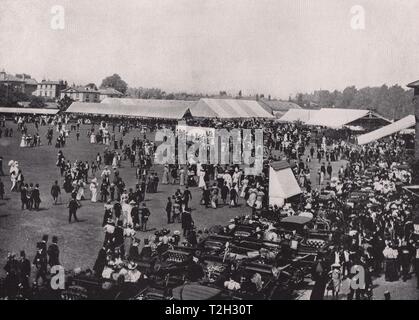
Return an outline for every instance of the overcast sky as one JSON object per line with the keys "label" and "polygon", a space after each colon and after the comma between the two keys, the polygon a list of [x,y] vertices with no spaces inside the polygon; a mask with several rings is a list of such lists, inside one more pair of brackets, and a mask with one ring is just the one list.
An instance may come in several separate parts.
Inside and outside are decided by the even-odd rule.
{"label": "overcast sky", "polygon": [[[236,94],[240,88],[244,94],[260,92],[286,99],[291,94],[322,89],[341,89],[352,84],[359,87],[386,84],[404,84],[419,79],[419,0],[367,0],[117,0],[0,0],[0,67],[11,73],[29,73],[39,81],[43,79],[63,79],[76,84],[99,83],[106,76],[117,72],[132,87],[159,87],[169,91],[217,92],[222,89]],[[361,4],[365,10],[365,30],[351,29],[351,7]],[[53,30],[50,25],[53,15],[50,8],[60,4],[64,9],[65,25],[63,30]]]}

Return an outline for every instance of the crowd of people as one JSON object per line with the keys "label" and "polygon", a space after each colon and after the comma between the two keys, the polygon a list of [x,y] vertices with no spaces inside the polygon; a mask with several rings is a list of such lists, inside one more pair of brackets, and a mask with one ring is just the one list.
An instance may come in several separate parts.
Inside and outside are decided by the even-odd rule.
{"label": "crowd of people", "polygon": [[[414,266],[419,271],[413,227],[414,198],[401,187],[410,184],[412,179],[404,139],[397,135],[363,146],[352,145],[348,139],[327,136],[321,128],[312,129],[298,124],[262,123],[258,120],[241,121],[193,120],[192,125],[234,128],[264,128],[265,157],[263,171],[258,175],[245,175],[243,166],[238,165],[226,166],[193,164],[183,165],[163,164],[161,179],[152,160],[156,145],[145,137],[134,137],[129,144],[123,139],[130,130],[142,128],[142,132],[156,130],[161,124],[151,121],[140,122],[136,120],[118,124],[101,122],[96,134],[93,123],[89,133],[90,144],[102,143],[106,146],[102,156],[99,152],[93,160],[72,162],[64,157],[62,150],[58,152],[56,164],[63,178],[62,188],[69,196],[69,220],[79,220],[76,213],[84,200],[103,203],[104,213],[103,221],[104,241],[93,269],[95,276],[108,280],[115,271],[127,282],[135,283],[148,276],[139,271],[136,264],[140,258],[159,254],[177,246],[196,247],[208,234],[208,229],[197,231],[192,213],[192,190],[202,190],[199,205],[219,210],[226,206],[240,212],[236,207],[250,207],[250,218],[261,223],[256,236],[275,242],[283,240],[277,231],[272,230],[272,224],[288,216],[304,216],[327,223],[330,234],[330,241],[327,248],[318,254],[312,270],[311,278],[314,283],[311,299],[323,299],[325,292],[332,291],[333,298],[338,298],[343,280],[354,276],[354,269],[361,268],[366,271],[366,283],[358,289],[350,289],[347,299],[361,299],[371,294],[373,278],[384,275],[386,281],[409,280]],[[269,163],[278,160],[289,161],[303,193],[280,206],[269,205]],[[164,230],[142,239],[138,238],[139,232],[149,231],[148,223],[151,212],[145,202],[147,193],[157,193],[159,185],[180,185],[173,195],[166,197],[167,224],[179,223],[184,232]],[[39,185],[26,186],[20,178],[18,164],[14,162],[10,172],[16,180],[11,189],[31,196],[25,203],[28,209],[39,209]],[[121,177],[120,168],[127,162],[135,173],[137,182],[131,189]],[[235,290],[240,282],[237,273],[225,280],[227,290]],[[61,195],[60,183],[56,180],[50,190],[55,205]],[[115,136],[115,128],[122,136],[118,141]],[[81,123],[86,123],[86,119],[77,122],[77,132]],[[60,122],[53,121],[62,133]],[[252,283],[260,283],[257,276]],[[244,219],[238,215],[237,220]]]}
{"label": "crowd of people", "polygon": [[[12,252],[8,253],[7,260],[4,269],[6,272],[5,284],[6,294],[9,299],[24,299],[36,295],[36,291],[38,287],[46,284],[48,280],[47,275],[49,274],[49,270],[55,266],[60,266],[60,251],[58,245],[58,236],[53,236],[50,244],[48,244],[49,236],[44,234],[41,241],[37,242],[36,247],[36,251],[32,262],[28,259],[24,250],[20,251],[19,256]],[[36,272],[35,273],[34,281],[32,281],[32,271]]]}

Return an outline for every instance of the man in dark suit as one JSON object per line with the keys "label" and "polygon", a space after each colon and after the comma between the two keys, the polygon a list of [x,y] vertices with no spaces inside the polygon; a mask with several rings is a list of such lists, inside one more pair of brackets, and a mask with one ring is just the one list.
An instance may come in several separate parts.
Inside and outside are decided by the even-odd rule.
{"label": "man in dark suit", "polygon": [[0,178],[0,199],[3,200],[4,198],[5,189],[4,188],[4,184],[1,180]]}
{"label": "man in dark suit", "polygon": [[31,265],[30,261],[26,258],[26,254],[25,251],[21,251],[20,253],[19,268],[19,280],[22,285],[24,293],[29,289],[29,283],[31,272]]}
{"label": "man in dark suit", "polygon": [[147,231],[147,224],[150,214],[151,214],[148,208],[147,208],[145,203],[143,203],[142,206],[141,210],[140,208],[141,222],[141,231]]}
{"label": "man in dark suit", "polygon": [[68,205],[69,211],[69,223],[71,223],[71,220],[73,216],[76,222],[78,222],[80,222],[79,221],[76,214],[77,213],[77,209],[81,206],[80,205],[76,199],[75,196],[73,196]]}
{"label": "man in dark suit", "polygon": [[324,162],[323,162],[320,168],[320,171],[323,172],[324,176],[326,176],[326,166]]}
{"label": "man in dark suit", "polygon": [[140,223],[139,210],[138,206],[134,200],[133,199],[130,203],[132,206],[131,212],[131,216],[135,230],[136,229],[140,227]]}
{"label": "man in dark suit", "polygon": [[33,185],[34,184],[30,183],[28,189],[27,187],[26,200],[26,205],[29,210],[32,210],[33,206],[33,200],[32,193],[34,189],[33,190]]}
{"label": "man in dark suit", "polygon": [[[3,157],[0,156],[0,176],[5,176],[3,169]],[[1,139],[1,135],[0,137]]]}
{"label": "man in dark suit", "polygon": [[48,248],[47,252],[48,256],[48,263],[50,267],[52,267],[56,265],[60,265],[59,258],[59,248],[57,242],[58,242],[58,238],[55,236],[53,236],[52,241],[52,242]]}
{"label": "man in dark suit", "polygon": [[22,185],[21,192],[21,209],[24,210],[26,205],[27,210],[28,209],[27,200],[27,189],[28,185],[26,183],[23,187]]}
{"label": "man in dark suit", "polygon": [[185,210],[189,210],[189,206],[188,205],[190,200],[192,200],[192,195],[188,187],[189,186],[186,186],[184,191],[183,194],[183,199],[185,207]]}
{"label": "man in dark suit", "polygon": [[122,255],[123,256],[125,255],[124,236],[123,221],[119,220],[113,234],[114,238],[114,242],[115,248],[119,248]]}
{"label": "man in dark suit", "polygon": [[18,275],[18,262],[15,257],[15,253],[9,253],[7,258],[7,262],[4,268],[5,273],[6,271],[6,276],[4,280],[4,287],[6,295],[9,299],[14,299],[16,296],[18,292],[18,280],[19,282]]}
{"label": "man in dark suit", "polygon": [[39,184],[36,184],[34,189],[33,190],[31,195],[34,208],[37,212],[39,209],[39,208],[41,201],[39,188]]}
{"label": "man in dark suit", "polygon": [[43,281],[43,283],[45,283],[47,274],[47,260],[46,256],[47,256],[46,252],[44,250],[44,246],[42,242],[38,242],[37,245],[37,252],[34,258],[33,263],[37,269],[36,275],[35,278],[35,282],[39,282],[38,281],[40,277]]}
{"label": "man in dark suit", "polygon": [[58,197],[61,193],[61,190],[58,184],[58,181],[55,181],[54,185],[51,188],[51,194],[53,198],[54,202],[54,205],[58,204],[57,203]]}
{"label": "man in dark suit", "polygon": [[171,222],[171,218],[172,204],[171,199],[169,196],[168,199],[166,206],[167,222],[169,225]]}
{"label": "man in dark suit", "polygon": [[326,168],[329,178],[330,179],[331,179],[333,170],[331,163],[329,161],[327,168]]}
{"label": "man in dark suit", "polygon": [[186,236],[191,229],[192,231],[193,226],[193,222],[191,214],[192,213],[188,210],[184,210],[182,214],[181,221],[183,231],[183,235]]}

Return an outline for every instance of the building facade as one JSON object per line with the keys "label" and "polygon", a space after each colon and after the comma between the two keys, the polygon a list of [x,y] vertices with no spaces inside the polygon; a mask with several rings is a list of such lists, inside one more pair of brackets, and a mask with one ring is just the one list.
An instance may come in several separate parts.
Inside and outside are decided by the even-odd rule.
{"label": "building facade", "polygon": [[60,92],[60,99],[62,99],[66,96],[70,98],[75,101],[82,102],[100,102],[100,92],[94,88],[86,86],[87,87],[82,87],[78,86],[78,87],[73,86],[75,87],[70,87]]}
{"label": "building facade", "polygon": [[31,95],[37,88],[37,81],[27,74],[17,74],[15,75],[7,74],[4,70],[0,72],[0,84],[4,85],[10,89],[12,89],[18,92],[24,93],[28,95]]}
{"label": "building facade", "polygon": [[55,99],[60,98],[60,92],[65,89],[67,88],[67,83],[62,80],[56,81],[43,80],[37,84],[37,88],[35,92],[33,94],[37,96],[46,98]]}
{"label": "building facade", "polygon": [[24,93],[28,95],[32,95],[36,90],[37,88],[37,84],[38,84],[36,80],[32,78],[31,77],[30,75],[26,74],[22,73],[24,74],[16,74],[16,78],[17,78],[24,81]]}
{"label": "building facade", "polygon": [[124,94],[117,90],[113,88],[105,88],[97,90],[100,92],[99,99],[101,101],[105,99],[106,98],[120,98],[124,96]]}
{"label": "building facade", "polygon": [[25,88],[25,82],[21,79],[17,78],[17,77],[10,74],[8,74],[4,71],[0,71],[0,84],[4,85],[5,86],[10,90],[14,90],[18,92],[24,92]]}

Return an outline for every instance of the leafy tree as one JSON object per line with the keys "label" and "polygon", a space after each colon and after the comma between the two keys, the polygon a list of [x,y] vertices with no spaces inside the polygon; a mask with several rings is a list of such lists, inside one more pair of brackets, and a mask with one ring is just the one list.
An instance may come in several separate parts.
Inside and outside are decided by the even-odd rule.
{"label": "leafy tree", "polygon": [[85,86],[93,90],[97,90],[97,86],[93,83],[90,83]]}
{"label": "leafy tree", "polygon": [[125,94],[127,92],[128,86],[126,82],[117,74],[113,74],[112,76],[109,76],[102,80],[102,82],[100,88],[104,88],[111,87]]}
{"label": "leafy tree", "polygon": [[19,107],[18,102],[25,101],[29,101],[29,96],[24,93],[22,93],[19,89],[15,87],[10,85],[0,84],[0,106],[9,107]]}
{"label": "leafy tree", "polygon": [[297,93],[297,99],[296,103],[301,107],[304,107],[303,94],[299,93],[298,95]]}
{"label": "leafy tree", "polygon": [[65,111],[74,101],[73,99],[66,95],[64,95],[64,97],[60,100],[58,102],[58,106],[61,111]]}
{"label": "leafy tree", "polygon": [[414,109],[412,101],[413,95],[413,90],[404,90],[401,86],[397,85],[391,86],[383,85],[379,87],[366,87],[358,90],[355,86],[350,86],[346,88],[341,92],[337,90],[330,92],[326,90],[316,91],[309,94],[298,94],[295,99],[296,103],[306,108],[310,105],[317,106],[317,108],[328,107],[334,106],[338,108],[367,109],[372,110],[390,119],[399,119],[409,114],[414,114]]}
{"label": "leafy tree", "polygon": [[29,99],[30,101],[29,106],[32,108],[43,108],[45,105],[45,101],[43,97],[35,96],[30,96]]}
{"label": "leafy tree", "polygon": [[342,107],[344,108],[348,108],[350,107],[355,96],[357,92],[357,90],[355,86],[351,86],[344,89],[342,93]]}

